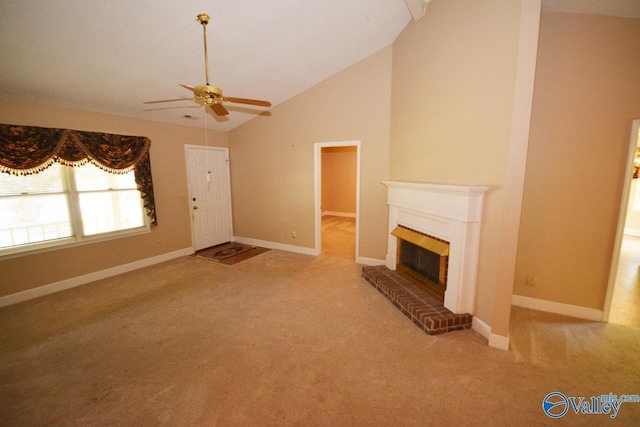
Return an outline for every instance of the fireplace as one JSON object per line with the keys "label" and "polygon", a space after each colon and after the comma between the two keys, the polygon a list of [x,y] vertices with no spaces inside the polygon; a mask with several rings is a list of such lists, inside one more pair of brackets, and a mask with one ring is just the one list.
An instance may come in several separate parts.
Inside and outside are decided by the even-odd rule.
{"label": "fireplace", "polygon": [[482,216],[483,196],[489,187],[447,185],[419,182],[395,181],[382,182],[388,187],[389,229],[386,268],[397,271],[399,242],[406,239],[397,237],[394,233],[397,227],[410,230],[442,242],[447,242],[448,250],[445,272],[445,284],[442,290],[444,307],[454,314],[473,314],[475,303],[475,293],[480,241],[480,229]]}
{"label": "fireplace", "polygon": [[396,271],[401,275],[411,280],[443,303],[448,273],[449,242],[412,230],[401,225],[395,228],[391,234],[398,238],[398,249]]}

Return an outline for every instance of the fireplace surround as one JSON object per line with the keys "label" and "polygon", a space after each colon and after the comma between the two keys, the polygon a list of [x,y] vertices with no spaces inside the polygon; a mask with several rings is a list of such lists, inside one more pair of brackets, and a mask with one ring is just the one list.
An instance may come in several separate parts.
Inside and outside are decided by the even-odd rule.
{"label": "fireplace surround", "polygon": [[391,270],[396,270],[398,249],[398,238],[392,234],[396,227],[402,226],[449,242],[450,249],[447,271],[447,285],[444,294],[444,307],[455,314],[474,313],[475,294],[480,241],[480,232],[484,194],[489,187],[448,185],[421,182],[399,181],[384,181],[383,184],[388,187],[389,228],[386,262],[386,267]]}

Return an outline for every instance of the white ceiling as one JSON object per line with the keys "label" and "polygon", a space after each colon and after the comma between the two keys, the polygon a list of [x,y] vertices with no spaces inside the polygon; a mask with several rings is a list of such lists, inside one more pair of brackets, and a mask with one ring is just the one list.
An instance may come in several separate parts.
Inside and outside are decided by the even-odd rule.
{"label": "white ceiling", "polygon": [[[146,105],[142,101],[187,97],[191,94],[177,84],[199,85],[205,83],[202,27],[196,20],[196,14],[208,12],[212,18],[207,28],[211,84],[221,87],[227,96],[270,100],[275,106],[392,43],[411,18],[403,0],[55,0],[0,0],[0,98],[39,104],[51,105],[198,127],[203,127],[203,108],[191,101]],[[265,108],[226,104],[230,114],[219,120],[209,111],[206,118],[208,128],[227,131],[253,118]],[[185,114],[197,116],[198,120],[184,119]]]}
{"label": "white ceiling", "polygon": [[[197,127],[204,126],[204,109],[191,101],[143,106],[143,101],[187,97],[191,94],[177,84],[199,85],[205,83],[202,28],[194,19],[199,12],[208,12],[212,18],[207,28],[211,84],[221,87],[227,96],[270,100],[275,106],[392,43],[411,18],[404,0],[50,0],[0,0],[0,99],[5,99],[65,107]],[[640,17],[640,0],[543,0],[543,10]],[[220,119],[208,111],[206,118],[207,128],[228,131],[262,113],[263,108],[226,104],[230,114]],[[195,120],[185,119],[185,115],[196,116]]]}

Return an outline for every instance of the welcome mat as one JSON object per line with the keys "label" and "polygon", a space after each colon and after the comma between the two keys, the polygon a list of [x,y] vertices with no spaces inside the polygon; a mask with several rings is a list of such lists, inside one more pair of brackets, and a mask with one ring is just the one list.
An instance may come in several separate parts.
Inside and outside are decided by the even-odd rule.
{"label": "welcome mat", "polygon": [[257,247],[236,242],[230,242],[199,251],[196,255],[197,257],[217,261],[223,261],[227,259],[256,249]]}

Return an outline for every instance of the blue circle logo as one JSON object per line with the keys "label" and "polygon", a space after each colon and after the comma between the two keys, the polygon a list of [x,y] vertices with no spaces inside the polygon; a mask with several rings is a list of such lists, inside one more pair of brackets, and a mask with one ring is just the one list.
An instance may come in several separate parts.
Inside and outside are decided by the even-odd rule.
{"label": "blue circle logo", "polygon": [[563,393],[557,392],[551,392],[545,396],[542,402],[542,407],[546,415],[550,417],[555,419],[564,416],[567,412],[569,408],[569,403],[567,397]]}

